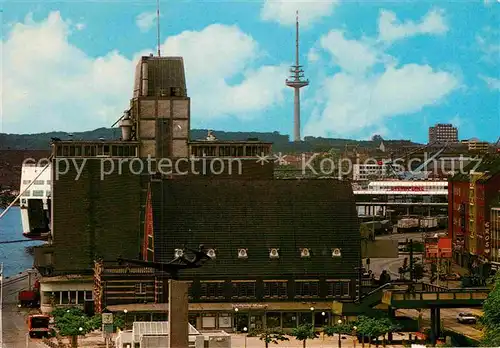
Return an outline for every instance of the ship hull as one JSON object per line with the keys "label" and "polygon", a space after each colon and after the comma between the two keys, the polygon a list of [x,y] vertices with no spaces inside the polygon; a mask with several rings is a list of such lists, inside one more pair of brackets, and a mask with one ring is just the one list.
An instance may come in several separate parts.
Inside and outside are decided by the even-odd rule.
{"label": "ship hull", "polygon": [[23,229],[23,237],[34,240],[40,240],[44,241],[48,240],[51,230],[51,191],[52,187],[51,172],[50,166],[46,168],[30,165],[23,165],[21,179],[20,192],[24,192],[20,198],[21,217]]}

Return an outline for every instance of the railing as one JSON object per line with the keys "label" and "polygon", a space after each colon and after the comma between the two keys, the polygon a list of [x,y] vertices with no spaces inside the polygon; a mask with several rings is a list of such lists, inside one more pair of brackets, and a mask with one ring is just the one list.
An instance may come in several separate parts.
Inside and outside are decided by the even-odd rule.
{"label": "railing", "polygon": [[419,291],[424,292],[448,292],[453,289],[432,284],[426,283],[418,283],[419,286],[420,284],[421,290]]}
{"label": "railing", "polygon": [[488,296],[490,289],[486,288],[457,288],[455,289],[445,289],[445,292],[441,289],[436,289],[439,291],[431,291],[427,290],[419,291],[395,290],[389,290],[391,301],[423,301],[427,302],[432,301],[484,301]]}

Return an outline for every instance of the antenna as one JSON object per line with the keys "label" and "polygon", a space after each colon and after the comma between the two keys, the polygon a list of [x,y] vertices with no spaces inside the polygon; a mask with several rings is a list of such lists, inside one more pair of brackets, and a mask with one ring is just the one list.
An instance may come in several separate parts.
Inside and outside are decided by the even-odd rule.
{"label": "antenna", "polygon": [[157,49],[158,57],[161,57],[160,46],[160,0],[157,0]]}
{"label": "antenna", "polygon": [[286,86],[290,87],[294,89],[294,141],[298,142],[301,140],[300,131],[300,89],[309,85],[309,80],[304,79],[304,71],[301,67],[299,60],[299,15],[297,10],[296,12],[296,29],[295,36],[296,34],[295,57],[295,64],[290,69],[291,74],[290,79],[285,79]]}
{"label": "antenna", "polygon": [[296,65],[297,67],[301,66],[299,64],[299,13],[297,9],[296,14]]}

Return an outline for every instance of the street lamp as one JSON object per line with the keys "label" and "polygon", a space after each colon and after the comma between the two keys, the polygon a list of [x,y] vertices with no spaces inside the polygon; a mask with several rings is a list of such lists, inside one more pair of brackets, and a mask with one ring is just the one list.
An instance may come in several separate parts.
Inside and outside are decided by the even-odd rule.
{"label": "street lamp", "polygon": [[[338,347],[341,348],[341,334],[340,329],[338,335],[339,335],[338,342]],[[342,325],[342,320],[340,319],[339,318],[337,322],[339,326],[341,323]]]}
{"label": "street lamp", "polygon": [[235,330],[237,334],[238,330],[238,325],[239,323],[238,320],[239,322],[238,318],[239,320],[238,313],[239,309],[238,308],[234,308],[235,314]]}
{"label": "street lamp", "polygon": [[124,326],[126,329],[127,325],[127,316],[128,310],[126,309],[124,309]]}
{"label": "street lamp", "polygon": [[354,348],[356,348],[357,334],[357,326],[353,326],[354,338],[353,342]]}
{"label": "street lamp", "polygon": [[312,326],[314,331],[315,323],[315,317],[314,312],[315,308],[314,307],[310,307],[312,319]]}
{"label": "street lamp", "polygon": [[247,339],[248,333],[247,335],[248,328],[246,327],[244,327],[243,330],[245,334],[245,336],[244,347],[247,348]]}

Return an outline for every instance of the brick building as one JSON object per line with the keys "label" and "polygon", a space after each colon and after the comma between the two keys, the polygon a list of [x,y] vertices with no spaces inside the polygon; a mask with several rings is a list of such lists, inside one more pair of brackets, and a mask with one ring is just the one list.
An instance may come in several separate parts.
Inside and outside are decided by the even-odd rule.
{"label": "brick building", "polygon": [[469,267],[475,262],[491,262],[495,252],[500,246],[497,242],[494,246],[491,239],[492,207],[498,205],[500,194],[500,157],[484,157],[481,164],[472,163],[463,169],[463,173],[456,174],[450,179],[448,187],[449,215],[449,234],[453,239],[454,258],[460,265]]}
{"label": "brick building", "polygon": [[[190,322],[199,329],[225,329],[266,326],[291,328],[302,322],[313,322],[319,327],[330,321],[332,300],[351,303],[357,298],[359,287],[358,279],[361,256],[359,228],[353,193],[348,182],[332,180],[234,180],[215,179],[206,181],[194,180],[163,180],[151,182],[146,207],[146,232],[143,246],[145,259],[160,262],[168,262],[184,251],[185,247],[195,248],[203,243],[212,259],[200,269],[188,270],[180,274],[182,280],[189,282]],[[150,273],[149,282],[156,281],[155,301],[132,304],[134,290],[130,288],[130,295],[106,295],[106,289],[102,286],[103,300],[99,307],[118,312],[127,311],[130,316],[158,315],[167,309],[161,305],[167,296],[158,280],[162,275]],[[131,283],[136,277],[131,273],[126,275]]]}
{"label": "brick building", "polygon": [[429,143],[454,143],[458,142],[458,129],[451,124],[436,124],[435,126],[429,127]]}
{"label": "brick building", "polygon": [[[337,300],[352,304],[359,294],[358,280],[361,255],[359,227],[352,188],[348,182],[329,180],[274,180],[274,160],[269,157],[259,160],[256,156],[270,156],[271,144],[257,141],[223,142],[210,135],[205,140],[191,141],[187,138],[190,120],[189,98],[186,92],[182,58],[143,57],[137,67],[133,98],[121,122],[123,139],[88,142],[76,141],[57,141],[53,143],[51,236],[49,243],[35,249],[35,265],[43,276],[41,280],[42,310],[47,313],[55,305],[67,305],[94,300],[96,310],[128,311],[136,317],[146,314],[166,312],[166,291],[158,279],[164,277],[146,269],[118,267],[117,258],[169,261],[185,248],[205,244],[214,259],[201,269],[188,271],[181,276],[190,283],[190,321],[199,328],[217,328],[273,326],[293,327],[302,322],[313,322],[320,326],[330,320],[332,301]],[[170,163],[165,174],[164,162]]]}
{"label": "brick building", "polygon": [[[271,144],[255,140],[236,142],[223,142],[211,139],[190,142],[188,138],[190,118],[190,100],[187,96],[183,62],[180,57],[142,57],[137,66],[133,96],[120,124],[123,130],[121,139],[94,141],[54,141],[52,145],[52,186],[51,229],[48,243],[35,249],[34,265],[43,276],[41,286],[43,309],[48,312],[52,307],[47,299],[51,294],[64,293],[71,294],[75,291],[93,292],[94,284],[91,279],[82,277],[77,290],[72,282],[63,280],[69,277],[94,274],[94,261],[99,259],[114,261],[118,258],[141,258],[145,216],[144,215],[149,183],[152,177],[164,177],[172,179],[197,178],[205,179],[215,174],[219,178],[229,178],[236,176],[241,179],[273,179],[273,161],[261,164],[256,162],[255,153],[270,155]],[[197,150],[208,151],[202,158],[195,154]],[[219,150],[212,155],[212,149]]]}
{"label": "brick building", "polygon": [[358,269],[361,257],[359,229],[353,194],[348,182],[332,180],[261,180],[251,181],[229,180],[212,180],[209,184],[198,182],[163,181],[151,183],[151,203],[153,222],[149,226],[147,246],[154,261],[168,262],[186,246],[204,244],[212,258],[204,267],[184,272],[180,278],[190,282],[192,303],[199,303],[199,309],[190,312],[201,322],[210,315],[215,319],[207,322],[219,322],[220,318],[231,316],[237,307],[239,326],[263,325],[270,320],[276,322],[281,326],[290,327],[294,318],[299,322],[317,319],[316,324],[324,323],[323,311],[328,313],[332,300],[353,301],[358,295]]}
{"label": "brick building", "polygon": [[491,208],[490,218],[491,222],[490,228],[491,242],[492,253],[491,254],[491,259],[492,263],[496,265],[497,267],[500,266],[500,202],[496,206]]}

